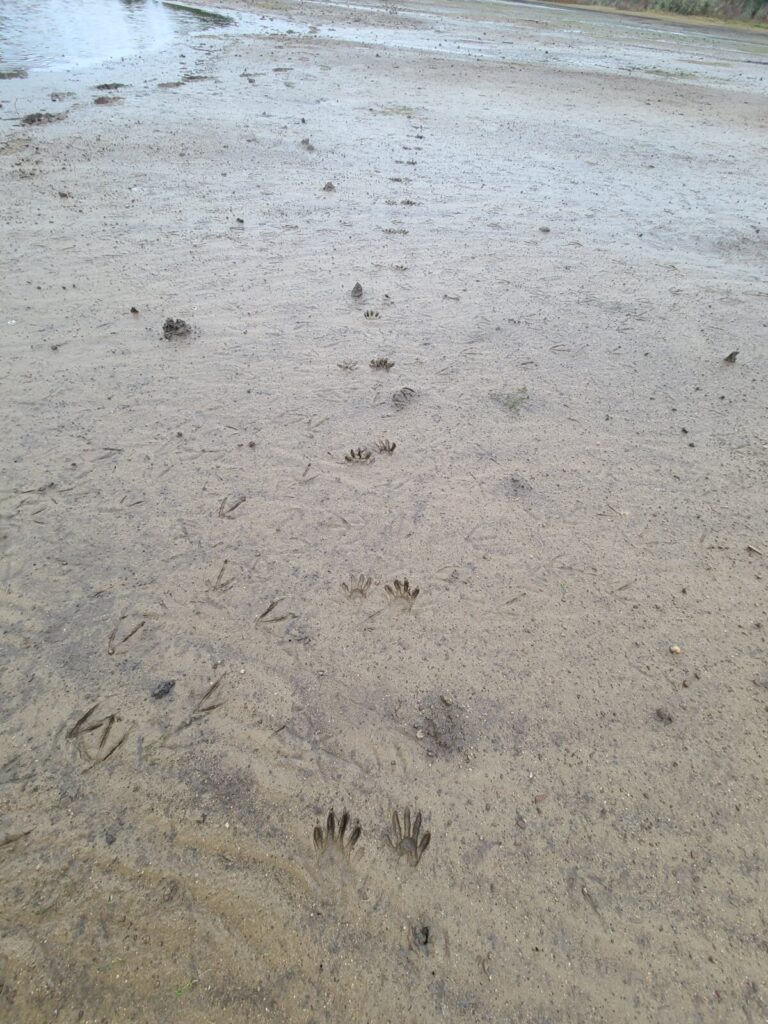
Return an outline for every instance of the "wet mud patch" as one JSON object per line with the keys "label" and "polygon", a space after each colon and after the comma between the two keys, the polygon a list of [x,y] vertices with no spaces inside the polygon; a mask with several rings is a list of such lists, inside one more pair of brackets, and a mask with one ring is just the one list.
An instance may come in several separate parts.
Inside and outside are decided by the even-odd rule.
{"label": "wet mud patch", "polygon": [[518,416],[529,399],[529,394],[526,386],[508,391],[494,391],[489,393],[489,399],[511,416]]}
{"label": "wet mud patch", "polygon": [[168,317],[163,323],[162,328],[163,337],[167,340],[176,340],[190,337],[193,332],[191,325],[181,318]]}
{"label": "wet mud patch", "polygon": [[442,693],[432,693],[421,699],[417,707],[417,716],[413,724],[417,740],[423,743],[425,755],[429,757],[457,757],[468,753],[469,748],[468,727],[466,711],[447,695]]}

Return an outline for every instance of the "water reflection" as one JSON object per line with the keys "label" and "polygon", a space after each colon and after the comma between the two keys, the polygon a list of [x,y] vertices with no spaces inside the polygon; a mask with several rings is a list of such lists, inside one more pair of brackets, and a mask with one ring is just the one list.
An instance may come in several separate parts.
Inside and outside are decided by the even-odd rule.
{"label": "water reflection", "polygon": [[0,0],[0,69],[18,68],[63,70],[131,56],[137,53],[160,49],[181,34],[229,24],[231,19],[192,7],[179,7],[157,0],[12,0],[7,4]]}

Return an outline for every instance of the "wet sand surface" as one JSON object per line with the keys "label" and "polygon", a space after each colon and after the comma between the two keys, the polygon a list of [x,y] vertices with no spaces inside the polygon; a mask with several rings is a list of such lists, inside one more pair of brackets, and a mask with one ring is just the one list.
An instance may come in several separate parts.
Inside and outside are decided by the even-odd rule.
{"label": "wet sand surface", "polygon": [[[11,1022],[397,1022],[745,1022],[768,1020],[766,560],[768,556],[766,112],[766,45],[656,34],[657,48],[619,16],[591,31],[589,14],[493,4],[421,6],[417,12],[310,5],[264,11],[264,29],[190,36],[159,52],[98,67],[0,82],[2,230],[2,711],[0,737],[0,1020]],[[63,117],[26,126],[16,119],[38,111]],[[183,318],[190,332],[162,332],[166,318]]]}

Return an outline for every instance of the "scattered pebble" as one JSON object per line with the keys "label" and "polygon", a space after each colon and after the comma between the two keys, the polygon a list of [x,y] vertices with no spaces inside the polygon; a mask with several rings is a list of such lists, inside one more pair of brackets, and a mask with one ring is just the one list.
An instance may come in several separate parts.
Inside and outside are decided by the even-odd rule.
{"label": "scattered pebble", "polygon": [[323,186],[323,192],[333,192],[337,190],[333,182],[329,181]]}
{"label": "scattered pebble", "polygon": [[665,724],[670,724],[674,720],[671,714],[666,708],[660,707],[656,709],[655,715],[657,719]]}
{"label": "scattered pebble", "polygon": [[175,685],[175,680],[167,680],[157,685],[151,692],[151,696],[156,699],[160,699],[168,695]]}
{"label": "scattered pebble", "polygon": [[670,653],[677,655],[681,654],[683,649],[678,645],[670,645],[669,649]]}
{"label": "scattered pebble", "polygon": [[736,360],[740,350],[734,350],[724,357],[723,362],[727,364],[735,364]]}
{"label": "scattered pebble", "polygon": [[363,289],[361,283],[357,281],[351,290],[351,296],[356,299],[362,298],[363,293]]}

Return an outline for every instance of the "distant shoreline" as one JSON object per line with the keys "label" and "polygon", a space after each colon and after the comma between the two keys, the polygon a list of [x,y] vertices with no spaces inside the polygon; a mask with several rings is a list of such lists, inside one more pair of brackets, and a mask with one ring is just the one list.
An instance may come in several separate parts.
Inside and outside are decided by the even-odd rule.
{"label": "distant shoreline", "polygon": [[[614,13],[685,25],[715,26],[720,25],[751,30],[768,31],[768,3],[763,4],[760,17],[756,18],[747,13],[748,8],[755,5],[737,0],[616,0],[612,3],[608,0],[598,3],[587,0],[544,0],[554,6],[586,8],[605,13]],[[666,6],[651,6],[652,3],[665,4]]]}

